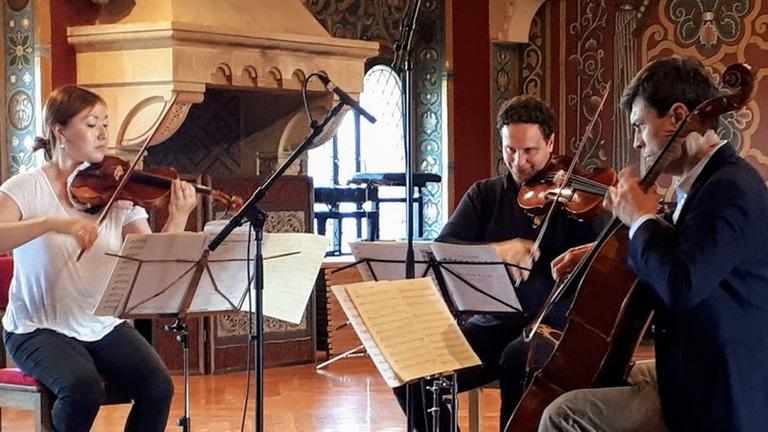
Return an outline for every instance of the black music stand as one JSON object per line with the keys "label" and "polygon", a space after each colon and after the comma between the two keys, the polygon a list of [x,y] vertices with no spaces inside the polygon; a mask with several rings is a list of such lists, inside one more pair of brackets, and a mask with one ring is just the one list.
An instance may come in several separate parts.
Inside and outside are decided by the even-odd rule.
{"label": "black music stand", "polygon": [[[440,274],[438,279],[442,285],[448,301],[453,305],[456,314],[490,314],[525,313],[519,305],[509,299],[503,299],[497,294],[492,293],[485,289],[481,288],[467,276],[466,269],[473,268],[472,273],[482,272],[493,267],[503,268],[508,278],[509,286],[504,288],[513,292],[514,281],[507,270],[511,267],[520,267],[504,262],[451,261],[441,261],[434,258],[433,268]],[[479,299],[488,300],[503,310],[489,310],[485,308],[475,308],[463,306],[463,302],[457,298],[461,290],[464,295],[469,294]]]}
{"label": "black music stand", "polygon": [[[487,246],[442,244],[429,242],[419,242],[411,245],[414,250],[414,271],[418,277],[432,276],[451,314],[456,318],[466,313],[490,313],[486,310],[465,308],[464,304],[490,304],[494,309],[490,312],[496,314],[523,313],[515,296],[506,299],[478,286],[478,282],[489,279],[500,280],[499,273],[503,271],[503,279],[499,291],[514,293],[513,281],[509,271],[510,267],[521,267],[499,261],[497,253]],[[400,280],[405,278],[406,250],[409,246],[404,242],[381,242],[359,242],[351,243],[351,249],[356,259],[354,263],[335,269],[334,272],[341,271],[356,265],[364,279],[369,281]],[[432,392],[432,407],[428,409],[435,425],[439,420],[439,404],[448,389],[452,397],[449,405],[455,414],[457,410],[457,385],[454,373],[453,379],[442,375],[426,377],[422,380],[406,383],[407,392],[413,391],[414,384],[430,383],[425,388]],[[360,346],[352,350],[341,354],[318,366],[320,368],[358,352],[364,346]],[[407,399],[407,411],[410,412],[413,397],[409,395]],[[412,413],[408,413],[408,427],[412,427]],[[457,256],[465,257],[467,260],[451,259]],[[444,260],[438,260],[436,250]],[[494,271],[496,278],[488,278]],[[477,257],[475,261],[469,260],[473,257]]]}
{"label": "black music stand", "polygon": [[[428,278],[387,281],[371,281],[331,287],[353,327],[371,354],[371,358],[384,379],[392,387],[403,386],[407,389],[430,382],[434,405],[429,410],[435,423],[439,421],[439,403],[443,398],[445,389],[451,389],[453,397],[451,401],[453,414],[457,412],[456,405],[458,401],[455,373],[459,370],[480,365],[480,360],[472,350],[444,303],[441,293],[435,291],[434,281]],[[428,319],[430,323],[416,331],[411,324],[416,319]],[[457,419],[455,415],[452,420],[454,431],[457,426]],[[422,363],[414,369],[412,361]]]}
{"label": "black music stand", "polygon": [[[354,262],[332,270],[331,273],[336,273],[354,267],[358,267],[363,275],[365,280],[373,280],[373,281],[402,279],[402,277],[396,278],[383,276],[379,276],[380,270],[380,265],[385,266],[397,265],[404,268],[405,261],[403,259],[397,260],[383,258],[365,257]],[[364,356],[367,354],[359,351],[364,350],[364,345],[359,345],[351,349],[329,359],[317,365],[315,370],[320,370],[340,360],[353,357]],[[427,277],[432,269],[433,262],[429,260],[416,260],[415,265],[426,265],[417,277]],[[334,330],[338,330],[350,324],[349,319]],[[381,274],[390,274],[386,270]]]}
{"label": "black music stand", "polygon": [[[126,238],[120,254],[106,254],[118,258],[108,284],[95,310],[95,314],[131,319],[174,318],[175,323],[165,326],[165,330],[175,332],[177,341],[182,345],[183,361],[184,409],[177,423],[184,432],[191,430],[189,383],[189,348],[186,318],[192,315],[207,315],[236,311],[245,299],[248,286],[245,276],[240,287],[224,287],[218,283],[211,266],[219,263],[239,260],[220,257],[211,260],[209,251],[203,247],[208,238],[203,234],[146,234],[130,235]],[[141,256],[149,243],[155,252],[149,252],[150,258]],[[206,288],[201,290],[201,280]],[[173,256],[178,252],[183,256]]]}
{"label": "black music stand", "polygon": [[[414,249],[414,270],[417,277],[433,276],[447,304],[456,317],[461,313],[522,313],[512,286],[514,282],[508,269],[512,268],[530,270],[517,265],[501,262],[495,250],[485,245],[462,245],[434,242],[418,242],[411,245]],[[334,270],[333,272],[341,271],[353,266],[357,266],[364,280],[398,280],[406,278],[404,270],[407,244],[403,242],[378,241],[349,243],[357,261]],[[489,280],[496,281],[499,286],[490,289],[479,286]],[[480,307],[485,302],[491,309]]]}

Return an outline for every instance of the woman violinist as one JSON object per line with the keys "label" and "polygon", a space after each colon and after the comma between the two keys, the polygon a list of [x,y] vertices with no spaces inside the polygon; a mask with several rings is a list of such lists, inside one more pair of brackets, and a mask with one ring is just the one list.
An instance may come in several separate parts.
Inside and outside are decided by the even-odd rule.
{"label": "woman violinist", "polygon": [[[111,317],[96,316],[92,313],[101,292],[106,285],[114,261],[103,252],[119,249],[124,236],[130,233],[150,233],[146,211],[128,201],[117,201],[100,226],[95,225],[96,217],[75,209],[68,196],[68,178],[83,162],[98,163],[104,158],[108,140],[108,117],[104,100],[95,93],[78,86],[66,86],[53,91],[45,105],[45,132],[49,138],[38,138],[36,148],[44,150],[47,161],[42,167],[17,175],[0,185],[0,252],[13,251],[15,265],[8,308],[3,319],[5,347],[19,368],[37,379],[55,394],[55,401],[52,414],[53,426],[56,431],[89,431],[105,395],[104,382],[135,401],[125,424],[125,431],[161,431],[165,429],[173,393],[173,385],[168,372],[158,355],[133,327],[123,320]],[[177,180],[172,184],[168,221],[162,231],[183,231],[189,214],[196,205],[196,194],[191,184]],[[80,249],[88,250],[80,261],[74,259]]]}

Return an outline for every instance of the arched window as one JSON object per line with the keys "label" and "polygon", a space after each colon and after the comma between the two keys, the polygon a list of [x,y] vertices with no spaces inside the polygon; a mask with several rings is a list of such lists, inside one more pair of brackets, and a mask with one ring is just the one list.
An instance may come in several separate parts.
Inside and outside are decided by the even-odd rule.
{"label": "arched window", "polygon": [[374,125],[364,120],[361,125],[361,156],[364,172],[401,172],[404,168],[403,129],[402,118],[402,90],[400,78],[391,67],[383,65],[377,65],[370,69],[364,78],[364,90],[360,97],[361,106],[372,113],[378,119]]}
{"label": "arched window", "polygon": [[[389,172],[402,172],[404,168],[404,158],[402,116],[402,89],[400,79],[393,69],[384,65],[376,65],[366,73],[360,98],[360,105],[378,119],[372,125],[353,111],[347,113],[336,134],[328,144],[309,150],[307,173],[312,176],[315,187],[344,186],[358,172],[378,173]],[[367,229],[365,218],[359,223],[353,218],[345,218],[340,224],[334,220],[329,220],[326,232],[331,239],[334,253],[347,253],[349,249],[347,243],[363,237]],[[405,235],[404,208],[401,202],[381,202],[379,210],[379,239],[400,239]],[[403,196],[403,187],[379,187],[379,198],[398,198]],[[360,209],[354,203],[340,203],[337,210],[345,213]],[[329,210],[325,204],[317,203],[315,211]]]}

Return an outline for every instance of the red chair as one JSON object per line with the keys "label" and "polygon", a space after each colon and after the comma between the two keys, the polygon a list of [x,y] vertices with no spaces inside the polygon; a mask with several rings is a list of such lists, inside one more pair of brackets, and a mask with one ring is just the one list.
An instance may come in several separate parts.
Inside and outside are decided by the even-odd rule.
{"label": "red chair", "polygon": [[[51,415],[53,403],[55,399],[53,394],[33,377],[25,374],[16,368],[7,368],[5,349],[0,338],[0,408],[12,408],[34,411],[35,432],[48,432],[53,431]],[[0,312],[4,312],[8,302],[8,293],[13,272],[13,259],[9,256],[3,254],[0,258]],[[130,403],[130,399],[119,395],[107,386],[106,391],[106,398],[103,405]],[[2,431],[2,410],[0,409],[0,432]]]}
{"label": "red chair", "polygon": [[0,255],[0,310],[4,311],[8,302],[8,293],[13,273],[13,258],[7,255]]}

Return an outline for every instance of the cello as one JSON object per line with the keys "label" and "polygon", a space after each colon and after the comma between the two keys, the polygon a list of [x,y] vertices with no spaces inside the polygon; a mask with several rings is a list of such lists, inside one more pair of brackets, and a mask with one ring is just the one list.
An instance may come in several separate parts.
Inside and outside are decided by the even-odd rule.
{"label": "cello", "polygon": [[[573,293],[574,298],[563,335],[547,362],[533,377],[514,413],[506,425],[505,431],[535,431],[545,408],[561,394],[575,389],[624,385],[632,364],[632,357],[651,319],[652,305],[650,294],[625,263],[629,243],[628,230],[618,218],[613,217],[591,248],[569,276],[555,286],[550,297],[531,326],[524,331],[524,337],[531,338],[550,306],[566,293]],[[753,92],[755,77],[746,64],[733,64],[723,72],[723,84],[731,93],[707,100],[690,113],[680,124],[641,180],[642,188],[649,189],[668,165],[681,155],[683,139],[691,132],[704,133],[715,126],[720,115],[744,107]]]}

